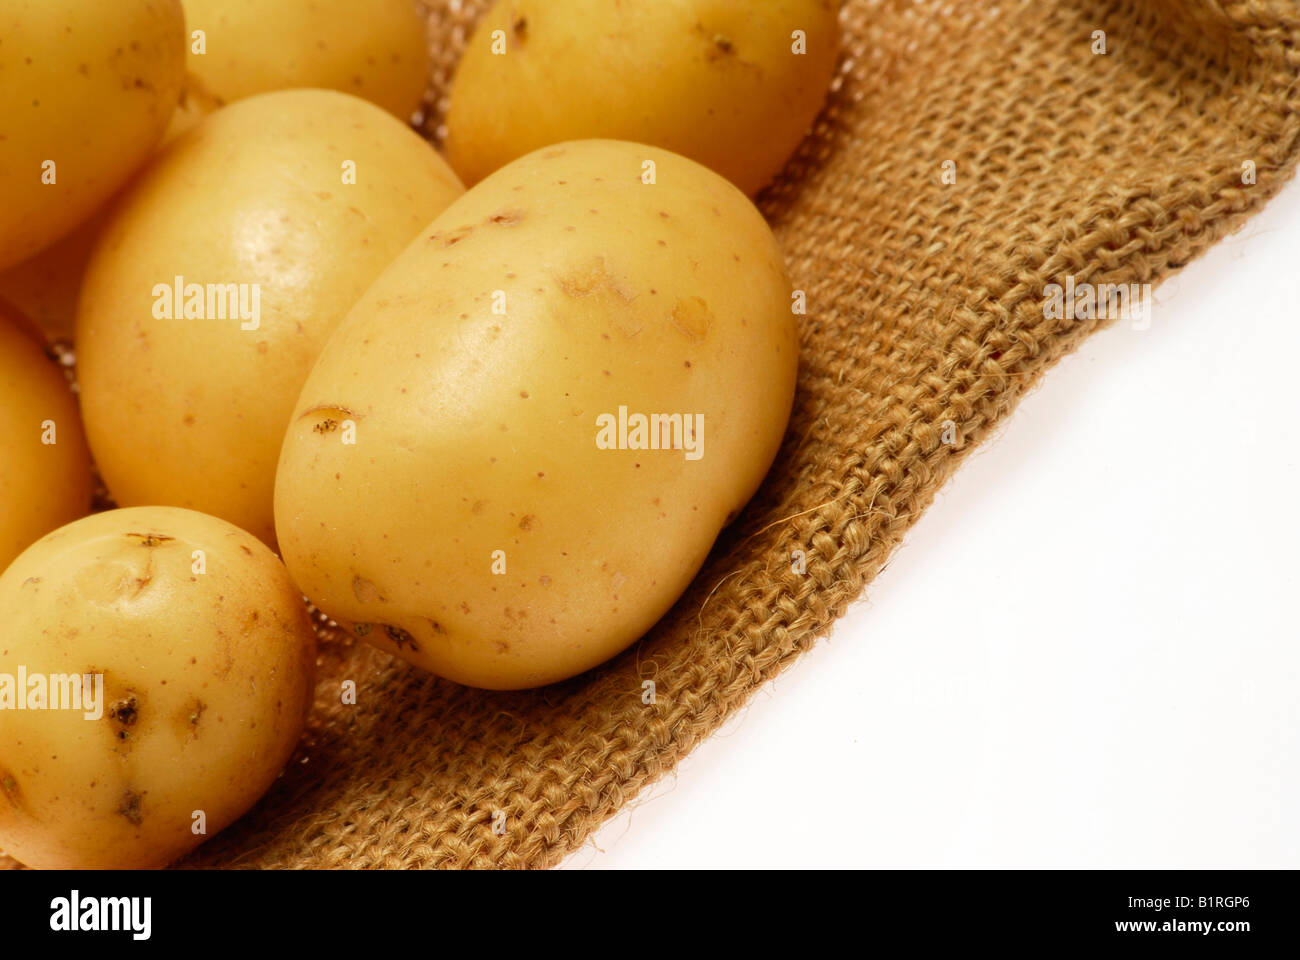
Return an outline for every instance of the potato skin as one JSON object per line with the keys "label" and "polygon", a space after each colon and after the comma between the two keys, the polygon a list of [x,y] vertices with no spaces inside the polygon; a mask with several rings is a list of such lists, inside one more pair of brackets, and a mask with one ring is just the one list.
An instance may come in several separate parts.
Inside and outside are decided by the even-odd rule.
{"label": "potato skin", "polygon": [[429,57],[425,25],[413,0],[295,0],[183,0],[189,29],[206,33],[206,53],[198,55],[190,45],[189,69],[212,94],[227,103],[272,90],[307,87],[334,89],[366,99],[407,121],[421,104],[429,76]]}
{"label": "potato skin", "polygon": [[[179,0],[2,0],[0,7],[0,115],[4,120],[4,136],[0,140],[0,180],[5,196],[0,208],[0,271],[24,260],[60,238],[90,216],[143,163],[164,132],[181,93],[184,77],[184,20]],[[55,183],[42,183],[45,161],[54,161]]]}
{"label": "potato skin", "polygon": [[[167,504],[201,510],[228,520],[273,544],[272,483],[284,430],[302,383],[327,335],[374,278],[432,218],[464,191],[432,146],[373,104],[334,91],[296,90],[260,95],[218,110],[160,154],[117,203],[98,241],[85,277],[76,327],[82,406],[92,449],[103,479],[120,505]],[[245,284],[261,291],[259,328],[246,330],[239,319],[155,317],[155,287],[179,277],[194,284]],[[343,183],[344,162],[356,163],[356,184]]]}
{"label": "potato skin", "polygon": [[[773,179],[797,147],[824,102],[840,43],[835,0],[764,0],[760,3],[738,3],[733,0],[623,0],[499,0],[477,28],[456,71],[447,120],[447,158],[469,186],[511,160],[546,145],[583,138],[609,138],[648,143],[688,156],[721,173],[751,196]],[[794,30],[806,32],[807,53],[794,54]],[[505,40],[505,54],[493,54],[494,35]]]}
{"label": "potato skin", "polygon": [[[654,147],[588,140],[545,149],[507,166],[450,206],[379,278],[336,331],[307,381],[285,440],[275,490],[280,549],[295,580],[322,609],[389,651],[458,683],[513,690],[557,681],[601,663],[643,634],[681,594],[703,561],[721,527],[752,496],[778,448],[791,407],[797,364],[797,338],[781,253],[760,214],[734,186],[697,164]],[[703,456],[690,462],[681,450],[598,450],[596,417],[629,412],[704,414]],[[655,186],[640,181],[646,159],[658,164]],[[506,574],[491,572],[496,550],[505,551]],[[355,425],[355,445],[342,442],[347,420]]]}
{"label": "potato skin", "polygon": [[[0,295],[34,321],[49,339],[72,339],[74,331],[77,303],[82,282],[95,242],[105,223],[111,204],[111,200],[58,241],[46,247],[33,257],[0,273]],[[187,86],[184,97],[173,113],[173,117],[159,148],[191,128],[216,108],[215,102],[197,87]]]}
{"label": "potato skin", "polygon": [[[39,537],[89,512],[93,490],[90,457],[75,398],[58,366],[47,358],[38,339],[40,333],[0,300],[0,571]],[[54,421],[54,444],[43,443],[46,421]]]}
{"label": "potato skin", "polygon": [[[94,719],[74,710],[0,710],[0,848],[29,866],[44,868],[161,867],[240,817],[276,779],[300,738],[313,693],[315,637],[299,593],[274,555],[251,535],[215,518],[177,508],[151,507],[101,512],[59,529],[28,549],[0,578],[0,621],[7,625],[0,649],[0,672],[15,676],[20,665],[32,674],[103,674],[102,715]],[[206,813],[206,836],[191,832],[195,809]],[[195,551],[203,551],[204,572],[195,572]]]}

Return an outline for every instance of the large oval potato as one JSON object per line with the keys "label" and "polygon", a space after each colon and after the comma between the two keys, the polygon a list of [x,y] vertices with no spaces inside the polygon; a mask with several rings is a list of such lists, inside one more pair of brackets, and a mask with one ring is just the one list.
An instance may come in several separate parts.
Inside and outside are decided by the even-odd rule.
{"label": "large oval potato", "polygon": [[38,340],[39,333],[0,300],[0,572],[21,552],[43,535],[89,512],[93,489],[90,458],[75,398],[59,368],[47,358]]}
{"label": "large oval potato", "polygon": [[733,0],[622,0],[499,0],[478,26],[456,71],[447,120],[447,154],[452,166],[469,186],[514,159],[545,145],[582,138],[602,137],[650,143],[690,157],[726,176],[747,193],[756,193],[778,173],[809,129],[827,93],[839,45],[838,5],[832,0],[766,0],[760,3],[738,3]]}
{"label": "large oval potato", "polygon": [[170,504],[221,516],[273,544],[272,481],[284,430],[305,377],[331,329],[369,284],[428,222],[464,191],[453,173],[427,142],[382,110],[360,99],[331,91],[301,90],[260,95],[218,110],[159,155],[116,204],[95,248],[84,282],[76,328],[82,405],[92,449],[106,485],[121,505]]}
{"label": "large oval potato", "polygon": [[[782,256],[762,216],[735,187],[698,164],[654,147],[591,140],[546,149],[505,167],[452,205],[382,274],[332,336],[303,388],[282,452],[276,487],[276,519],[281,551],[294,579],[319,607],[382,647],[443,676],[469,685],[502,689],[540,685],[581,672],[626,647],[664,614],[696,573],[723,524],[752,496],[778,448],[792,404],[798,344]],[[643,183],[644,161],[655,162],[656,183]]]}
{"label": "large oval potato", "polygon": [[149,507],[97,513],[53,532],[24,552],[0,578],[0,620],[5,626],[0,653],[0,848],[29,866],[45,868],[160,867],[193,848],[243,814],[276,779],[300,738],[313,693],[315,637],[301,596],[276,557],[251,535],[215,518],[182,509]]}
{"label": "large oval potato", "polygon": [[289,88],[312,87],[334,89],[364,98],[407,121],[420,105],[428,81],[429,57],[425,25],[414,0],[309,0],[183,0],[190,33],[201,31],[204,52],[198,53],[192,40],[189,53],[189,68],[211,94],[228,103],[262,92]]}
{"label": "large oval potato", "polygon": [[0,271],[27,258],[73,229],[110,197],[145,160],[162,135],[179,100],[184,79],[184,20],[179,0],[0,0],[0,184],[4,184],[4,203],[0,205]]}

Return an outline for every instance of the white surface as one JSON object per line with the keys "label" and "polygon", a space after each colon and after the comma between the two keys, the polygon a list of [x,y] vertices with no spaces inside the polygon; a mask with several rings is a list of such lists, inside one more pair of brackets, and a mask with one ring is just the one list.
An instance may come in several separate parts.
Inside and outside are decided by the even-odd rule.
{"label": "white surface", "polygon": [[1151,328],[1141,333],[1120,322],[1056,366],[994,437],[968,459],[862,599],[819,646],[756,696],[747,708],[568,860],[566,867],[1300,867],[1300,632],[1296,613],[1300,597],[1300,375],[1300,183],[1292,182],[1259,216],[1156,291]]}

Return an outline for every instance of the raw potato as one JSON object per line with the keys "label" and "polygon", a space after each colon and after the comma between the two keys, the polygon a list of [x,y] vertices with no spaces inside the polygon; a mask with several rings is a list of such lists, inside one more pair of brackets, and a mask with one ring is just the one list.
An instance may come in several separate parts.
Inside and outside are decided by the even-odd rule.
{"label": "raw potato", "polygon": [[[468,186],[531,150],[568,140],[603,137],[655,144],[694,159],[729,178],[751,196],[772,180],[802,140],[823,103],[834,69],[839,42],[838,6],[834,0],[766,0],[748,3],[732,0],[499,0],[476,30],[456,72],[447,121],[448,159]],[[796,53],[797,31],[804,32],[806,53]]]}
{"label": "raw potato", "polygon": [[[272,485],[283,434],[302,383],[330,331],[376,276],[428,222],[464,191],[453,173],[427,142],[373,104],[333,91],[302,90],[266,94],[220,109],[158,156],[115,206],[87,270],[78,311],[78,366],[86,428],[103,479],[120,505],[171,504],[221,516],[273,544]],[[202,317],[184,317],[189,292],[167,310],[176,276],[201,287]],[[353,163],[356,184],[343,182]]]}
{"label": "raw potato", "polygon": [[[501,690],[541,685],[579,673],[607,659],[641,636],[677,599],[698,570],[721,528],[753,495],[779,446],[791,407],[797,364],[797,335],[781,253],[760,213],[734,186],[696,163],[655,148],[612,141],[588,141],[544,149],[497,172],[450,207],[378,279],[335,332],[306,382],[285,441],[275,490],[279,547],[296,582],[319,607],[383,648],[457,682]],[[703,415],[702,445],[678,436],[682,449],[603,449],[598,446],[598,417],[619,415],[620,405],[631,414]],[[656,185],[641,182],[645,160],[657,164]]]}
{"label": "raw potato", "polygon": [[4,201],[0,206],[0,271],[26,259],[74,229],[111,196],[144,161],[163,134],[180,97],[184,76],[184,19],[178,0],[0,0],[0,177]]}
{"label": "raw potato", "polygon": [[[111,200],[71,232],[33,257],[0,273],[0,295],[33,320],[49,339],[72,339],[77,302],[83,277],[96,240],[107,218]],[[195,125],[217,106],[202,90],[190,85],[176,110],[160,147]]]}
{"label": "raw potato", "polygon": [[414,0],[232,0],[183,0],[190,31],[203,30],[206,53],[197,54],[191,42],[188,66],[214,96],[227,103],[255,94],[288,88],[315,87],[339,90],[367,99],[406,121],[419,108],[428,81],[429,59],[425,25]]}
{"label": "raw potato", "polygon": [[[31,677],[46,678],[46,709],[0,709],[0,848],[29,866],[44,868],[161,867],[239,818],[265,792],[286,764],[302,733],[313,690],[316,639],[301,596],[274,555],[251,535],[213,517],[177,508],[149,507],[97,513],[52,533],[26,551],[0,579],[0,619],[6,627],[0,650],[0,698],[8,675],[16,685],[20,667],[29,679],[26,690],[10,685],[10,694],[31,706]],[[90,687],[97,709],[53,709],[54,675],[102,675],[102,698]],[[206,834],[194,832],[196,810],[204,814]]]}
{"label": "raw potato", "polygon": [[34,330],[0,301],[0,572],[24,549],[45,534],[89,512],[93,491],[90,458],[75,398],[59,368],[45,356]]}
{"label": "raw potato", "polygon": [[96,239],[104,224],[106,211],[102,208],[71,232],[33,257],[0,274],[0,295],[30,318],[49,340],[71,339],[74,331],[77,302],[81,284]]}

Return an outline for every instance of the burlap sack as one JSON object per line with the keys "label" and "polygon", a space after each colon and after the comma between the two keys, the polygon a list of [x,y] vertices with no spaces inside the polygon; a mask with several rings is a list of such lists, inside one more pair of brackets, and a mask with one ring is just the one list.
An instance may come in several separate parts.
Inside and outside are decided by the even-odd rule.
{"label": "burlap sack", "polygon": [[[842,72],[812,136],[761,205],[782,242],[794,284],[808,292],[798,397],[785,446],[759,496],[722,539],[692,588],[652,634],[605,667],[564,684],[527,693],[485,693],[433,678],[325,628],[318,700],[308,741],[271,793],[238,824],[211,840],[186,865],[265,867],[548,867],[579,846],[598,825],[658,778],[824,633],[876,573],[947,477],[1050,365],[1100,326],[1101,321],[1044,319],[1043,287],[1072,273],[1078,282],[1157,283],[1245,220],[1292,175],[1300,142],[1300,7],[1292,0],[849,0]],[[437,61],[429,129],[435,141],[453,66],[483,1],[436,3],[429,17]],[[342,678],[357,680],[359,705],[339,705]],[[656,681],[657,703],[641,702],[645,679]],[[793,552],[806,555],[806,574],[794,573]],[[1105,54],[1094,53],[1095,31],[1105,31]],[[504,812],[504,835],[494,832],[494,812]],[[957,182],[943,182],[948,160]]]}

